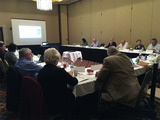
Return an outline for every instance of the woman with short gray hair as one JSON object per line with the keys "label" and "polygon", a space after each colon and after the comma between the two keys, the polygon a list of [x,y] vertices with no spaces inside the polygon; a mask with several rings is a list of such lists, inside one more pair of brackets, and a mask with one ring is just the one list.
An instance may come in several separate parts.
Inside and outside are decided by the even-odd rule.
{"label": "woman with short gray hair", "polygon": [[45,49],[44,56],[44,60],[46,63],[47,64],[52,64],[57,65],[59,60],[61,56],[59,52],[54,48],[50,48],[46,50]]}
{"label": "woman with short gray hair", "polygon": [[62,68],[57,67],[58,62],[61,56],[59,52],[55,49],[54,48],[50,48],[44,51],[44,60],[46,63],[46,64],[40,71],[38,75],[38,79],[37,79],[40,84],[42,88],[45,100],[48,113],[52,114],[52,115],[60,113],[68,112],[68,111],[72,110],[75,98],[75,97],[72,92],[67,86],[68,85],[73,86],[77,84],[78,82],[78,80],[74,77],[72,73],[68,73]]}

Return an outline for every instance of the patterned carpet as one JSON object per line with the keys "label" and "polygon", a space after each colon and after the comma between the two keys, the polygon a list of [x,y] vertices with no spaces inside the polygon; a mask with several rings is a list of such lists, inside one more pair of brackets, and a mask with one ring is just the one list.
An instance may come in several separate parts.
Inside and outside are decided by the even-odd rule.
{"label": "patterned carpet", "polygon": [[6,120],[7,119],[6,116],[4,116],[6,112],[6,89],[1,89],[0,87],[0,120]]}
{"label": "patterned carpet", "polygon": [[77,61],[75,61],[74,65],[76,66],[80,66],[91,67],[91,65],[96,65],[101,63],[99,63],[85,60],[77,59]]}
{"label": "patterned carpet", "polygon": [[157,120],[160,120],[160,98],[157,98],[157,100],[155,100],[157,111]]}
{"label": "patterned carpet", "polygon": [[[91,67],[91,65],[93,65],[102,64],[100,63],[94,62],[86,60],[78,59],[73,63],[70,59],[66,58],[63,58],[63,61],[67,62],[69,64],[73,64],[75,66],[80,66]],[[59,61],[62,62],[62,60]]]}

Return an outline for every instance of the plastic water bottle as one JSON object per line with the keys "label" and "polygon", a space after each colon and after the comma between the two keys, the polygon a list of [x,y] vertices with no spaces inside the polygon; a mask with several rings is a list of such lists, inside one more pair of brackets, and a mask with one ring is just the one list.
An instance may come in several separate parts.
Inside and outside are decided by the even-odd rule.
{"label": "plastic water bottle", "polygon": [[142,56],[141,50],[140,49],[139,56],[139,60],[141,60],[141,56]]}
{"label": "plastic water bottle", "polygon": [[147,60],[147,55],[145,55],[145,60]]}
{"label": "plastic water bottle", "polygon": [[74,72],[74,67],[72,63],[70,66],[70,71]]}
{"label": "plastic water bottle", "polygon": [[136,63],[139,63],[139,57],[137,55]]}

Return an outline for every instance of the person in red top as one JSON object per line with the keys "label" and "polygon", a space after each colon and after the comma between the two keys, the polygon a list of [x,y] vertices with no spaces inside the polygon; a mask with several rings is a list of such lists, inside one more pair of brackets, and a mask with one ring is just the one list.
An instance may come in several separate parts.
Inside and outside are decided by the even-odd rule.
{"label": "person in red top", "polygon": [[6,52],[5,48],[6,50],[6,47],[4,43],[0,43],[0,57],[3,61],[4,60],[4,56]]}

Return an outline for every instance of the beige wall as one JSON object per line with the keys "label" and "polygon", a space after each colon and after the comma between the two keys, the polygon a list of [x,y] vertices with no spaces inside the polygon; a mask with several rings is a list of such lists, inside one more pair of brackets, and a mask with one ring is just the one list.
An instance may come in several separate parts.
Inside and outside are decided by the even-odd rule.
{"label": "beige wall", "polygon": [[69,33],[69,40],[70,44],[79,43],[81,43],[81,39],[85,37],[90,44],[92,40],[92,38],[96,38],[100,43],[108,43],[110,39],[110,38],[114,38],[117,43],[119,44],[122,39],[125,39],[130,45],[130,47],[134,47],[136,44],[135,40],[139,39],[142,39],[142,43],[147,47],[150,42],[151,38],[156,37],[159,41],[160,44],[160,9],[159,4],[160,6],[160,0],[81,0],[81,1],[74,4],[69,5],[68,7],[68,11]]}
{"label": "beige wall", "polygon": [[8,44],[12,42],[12,31],[10,30],[11,26],[11,18],[18,18],[29,19],[46,20],[46,34],[47,42],[52,43],[59,43],[59,28],[58,11],[58,6],[53,6],[53,10],[51,11],[41,11],[36,9],[36,3],[32,2],[24,1],[15,1],[1,0],[0,3],[0,27],[3,27],[4,37],[4,41],[5,39],[6,44]]}
{"label": "beige wall", "polygon": [[64,45],[68,44],[68,26],[67,13],[67,5],[61,5],[60,7],[60,11],[61,25],[61,39],[62,45]]}

